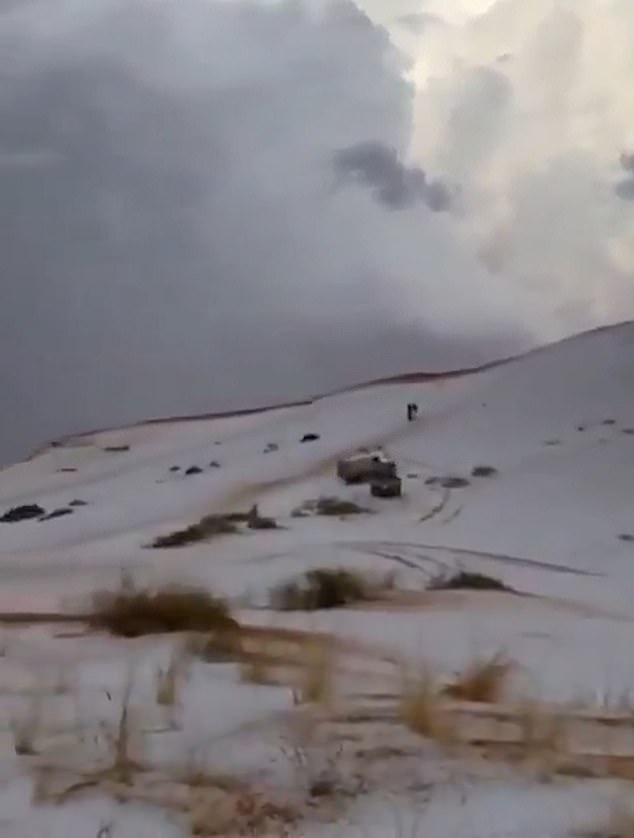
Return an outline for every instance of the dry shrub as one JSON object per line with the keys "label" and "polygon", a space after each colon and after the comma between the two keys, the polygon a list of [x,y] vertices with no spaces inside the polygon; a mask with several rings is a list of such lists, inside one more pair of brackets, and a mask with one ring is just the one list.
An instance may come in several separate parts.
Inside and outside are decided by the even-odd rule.
{"label": "dry shrub", "polygon": [[456,733],[442,707],[442,698],[434,678],[428,671],[424,670],[413,677],[404,675],[402,692],[400,703],[400,718],[405,726],[419,735],[447,744],[455,740]]}
{"label": "dry shrub", "polygon": [[428,590],[488,590],[513,592],[513,589],[507,586],[499,579],[477,572],[470,572],[461,570],[448,575],[444,573],[433,578],[428,584]]}
{"label": "dry shrub", "polygon": [[188,646],[185,642],[173,651],[168,667],[157,671],[155,678],[155,692],[157,705],[172,708],[178,703],[179,692],[183,679],[186,675],[186,670],[189,659]]}
{"label": "dry shrub", "polygon": [[530,701],[519,706],[517,716],[520,733],[520,742],[524,750],[524,754],[528,759],[536,757],[553,757],[559,754],[563,754],[566,748],[566,724],[563,716],[555,714],[549,711],[538,702]]}
{"label": "dry shrub", "polygon": [[356,602],[369,600],[370,596],[370,587],[366,579],[359,573],[341,568],[334,569],[321,568],[308,571],[301,580],[288,582],[274,589],[271,596],[271,605],[278,610],[289,611],[308,611],[341,607]]}
{"label": "dry shrub", "polygon": [[229,515],[206,515],[200,521],[187,527],[156,538],[152,544],[153,548],[168,548],[185,546],[221,535],[235,534],[238,530],[234,519]]}
{"label": "dry shrub", "polygon": [[223,633],[237,632],[239,624],[231,615],[227,603],[208,592],[194,589],[169,587],[155,592],[139,591],[124,591],[96,594],[92,612],[87,619],[92,628],[105,629],[116,636],[135,637],[147,634],[190,631],[195,632],[209,631]]}
{"label": "dry shrub", "polygon": [[324,496],[314,500],[307,500],[299,507],[293,511],[292,517],[305,517],[311,515],[315,515],[329,517],[342,517],[354,515],[368,514],[370,510],[352,501],[332,496]]}
{"label": "dry shrub", "polygon": [[202,838],[211,838],[211,836],[242,836],[289,835],[288,828],[297,822],[299,815],[298,810],[287,802],[277,802],[262,794],[245,788],[239,792],[228,792],[221,789],[206,788],[202,791],[198,789],[192,789],[190,795],[189,817],[190,835]]}
{"label": "dry shrub", "polygon": [[512,668],[512,664],[497,653],[490,658],[473,661],[467,668],[455,681],[444,688],[444,694],[458,700],[481,703],[495,703],[501,700],[506,682]]}
{"label": "dry shrub", "polygon": [[13,720],[10,725],[14,741],[14,749],[17,756],[30,756],[35,755],[36,751],[35,746],[35,740],[41,729],[42,706],[41,695],[35,693],[31,698],[25,715],[21,718]]}
{"label": "dry shrub", "polygon": [[316,644],[307,649],[303,665],[300,669],[300,676],[299,683],[293,694],[295,704],[303,704],[307,703],[323,705],[330,705],[334,699],[335,689],[335,651],[328,645]]}

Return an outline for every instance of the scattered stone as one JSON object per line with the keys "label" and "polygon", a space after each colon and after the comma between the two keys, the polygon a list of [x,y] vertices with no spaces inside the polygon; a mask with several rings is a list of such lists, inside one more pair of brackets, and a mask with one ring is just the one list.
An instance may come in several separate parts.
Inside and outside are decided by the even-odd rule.
{"label": "scattered stone", "polygon": [[583,432],[586,430],[586,426],[584,425],[581,425],[577,426],[577,431],[582,432]]}
{"label": "scattered stone", "polygon": [[435,476],[426,479],[424,484],[431,486],[440,486],[443,488],[451,489],[464,488],[470,485],[470,481],[465,478],[456,476],[445,476],[443,477]]}
{"label": "scattered stone", "polygon": [[417,479],[419,476],[419,474],[417,473],[408,473],[407,476],[408,479]]}
{"label": "scattered stone", "polygon": [[185,472],[185,476],[197,475],[202,473],[202,469],[200,467],[196,466],[190,466]]}
{"label": "scattered stone", "polygon": [[267,444],[263,452],[264,453],[270,453],[279,450],[279,445],[275,443],[267,443]]}
{"label": "scattered stone", "polygon": [[320,439],[320,435],[313,433],[307,433],[301,438],[300,442],[302,443],[306,443],[316,441]]}
{"label": "scattered stone", "polygon": [[380,498],[390,498],[401,497],[402,493],[402,483],[400,477],[388,477],[384,478],[371,480],[370,491],[372,496]]}
{"label": "scattered stone", "polygon": [[561,441],[558,439],[552,439],[544,441],[544,445],[550,447],[554,446],[557,446],[561,444]]}
{"label": "scattered stone", "polygon": [[10,508],[0,519],[0,521],[7,523],[19,522],[25,520],[29,520],[41,517],[41,516],[46,514],[46,510],[37,504],[27,504]]}
{"label": "scattered stone", "polygon": [[130,445],[124,444],[122,445],[117,445],[105,446],[103,450],[109,453],[119,453],[126,452],[130,450]]}
{"label": "scattered stone", "polygon": [[490,466],[477,466],[472,469],[471,475],[476,478],[483,477],[490,477],[494,476],[498,474],[498,470],[494,467]]}
{"label": "scattered stone", "polygon": [[69,507],[81,507],[86,506],[89,504],[87,502],[81,499],[74,499],[69,503]]}
{"label": "scattered stone", "polygon": [[613,419],[604,419],[601,424],[605,426],[612,426],[616,424],[615,420]]}
{"label": "scattered stone", "polygon": [[175,465],[171,467],[170,467],[169,471],[173,473],[177,472],[180,470],[180,466]]}
{"label": "scattered stone", "polygon": [[62,473],[73,473],[77,472],[77,468],[71,467],[62,467],[57,469],[57,472]]}
{"label": "scattered stone", "polygon": [[221,464],[217,461],[214,460],[209,463],[209,467],[212,468],[220,468],[221,466]]}
{"label": "scattered stone", "polygon": [[48,514],[39,518],[40,522],[47,521],[73,514],[73,509],[69,508],[59,508],[54,510]]}
{"label": "scattered stone", "polygon": [[634,428],[624,428],[622,431],[624,434],[629,435],[634,435]]}
{"label": "scattered stone", "polygon": [[623,533],[618,536],[619,540],[620,540],[624,542],[634,542],[634,535],[627,533]]}

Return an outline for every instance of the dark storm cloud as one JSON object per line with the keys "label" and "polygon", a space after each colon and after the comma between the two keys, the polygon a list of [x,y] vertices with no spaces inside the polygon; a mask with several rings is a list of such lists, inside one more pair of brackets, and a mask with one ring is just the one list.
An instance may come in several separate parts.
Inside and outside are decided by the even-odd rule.
{"label": "dark storm cloud", "polygon": [[[453,272],[453,250],[428,226],[425,207],[398,222],[352,190],[329,190],[331,158],[336,149],[363,149],[365,136],[375,137],[379,153],[366,164],[365,176],[387,203],[443,202],[423,176],[379,151],[406,148],[411,128],[411,91],[389,38],[348,0],[324,2],[322,11],[301,0],[277,3],[140,0],[27,0],[0,10],[0,377],[5,407],[0,428],[0,461],[17,456],[42,439],[71,431],[160,415],[236,407],[312,393],[361,378],[399,371],[418,334],[421,367],[441,364],[451,344],[435,332],[409,328],[401,341],[398,287],[416,280],[422,255],[445,276]],[[390,335],[391,346],[370,364],[354,347],[371,345],[377,333]]]}
{"label": "dark storm cloud", "polygon": [[334,163],[335,170],[343,183],[352,181],[363,185],[371,189],[377,200],[389,209],[405,209],[417,203],[422,203],[435,212],[449,209],[450,198],[448,189],[439,181],[430,181],[420,167],[408,167],[400,161],[396,150],[379,142],[363,142],[339,151],[335,154]]}

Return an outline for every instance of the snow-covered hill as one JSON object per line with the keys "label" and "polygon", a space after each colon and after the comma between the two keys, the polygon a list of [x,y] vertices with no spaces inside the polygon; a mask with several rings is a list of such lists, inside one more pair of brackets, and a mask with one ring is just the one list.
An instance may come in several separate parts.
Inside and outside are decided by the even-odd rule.
{"label": "snow-covered hill", "polygon": [[[317,399],[310,403],[233,417],[174,420],[90,434],[70,439],[0,473],[0,514],[23,504],[38,504],[48,513],[64,508],[73,511],[55,519],[0,523],[0,609],[4,611],[57,610],[101,587],[116,587],[123,569],[141,586],[174,582],[208,586],[229,599],[247,622],[324,629],[344,639],[362,641],[387,654],[449,670],[464,666],[474,655],[504,649],[539,686],[541,696],[566,701],[590,694],[630,691],[634,683],[629,644],[634,627],[634,323],[583,335],[472,375],[374,385]],[[270,587],[310,568],[343,565],[378,572],[396,571],[399,588],[410,591],[410,604],[381,609],[344,609],[309,615],[279,614],[265,608]],[[510,809],[509,826],[493,831],[491,789],[475,792],[475,815],[455,833],[466,836],[567,834],[562,812],[574,790],[537,813],[525,804],[539,790],[498,787],[495,791]],[[173,549],[150,549],[153,538],[196,522],[204,514],[244,510],[253,504],[277,521],[279,529],[243,532]],[[367,486],[344,486],[334,473],[337,459],[362,447],[380,447],[396,461],[404,483],[402,499],[371,498]],[[517,598],[495,593],[422,594],[430,578],[455,567],[489,574],[530,597]],[[325,495],[351,500],[373,513],[341,518],[292,515],[305,502]],[[268,697],[262,705],[242,696],[242,710],[210,723],[216,735],[244,718],[259,717],[288,704],[288,698],[261,688]],[[15,636],[33,654],[43,637],[28,630]],[[234,697],[224,674],[221,686],[208,677],[205,689]],[[16,806],[14,824],[32,824],[33,813]],[[443,835],[442,802],[428,833]],[[405,405],[414,400],[419,406],[418,420],[408,424]],[[456,489],[441,485],[447,476],[467,481]],[[473,476],[478,466],[493,469],[488,476]],[[106,657],[122,656],[108,647]],[[306,433],[319,438],[302,443]]]}

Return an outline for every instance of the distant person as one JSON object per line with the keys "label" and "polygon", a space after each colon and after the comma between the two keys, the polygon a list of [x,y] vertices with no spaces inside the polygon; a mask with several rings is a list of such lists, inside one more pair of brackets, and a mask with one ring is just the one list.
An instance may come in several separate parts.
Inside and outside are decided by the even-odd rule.
{"label": "distant person", "polygon": [[418,412],[418,404],[411,402],[407,404],[407,418],[408,422],[410,422],[417,418]]}

